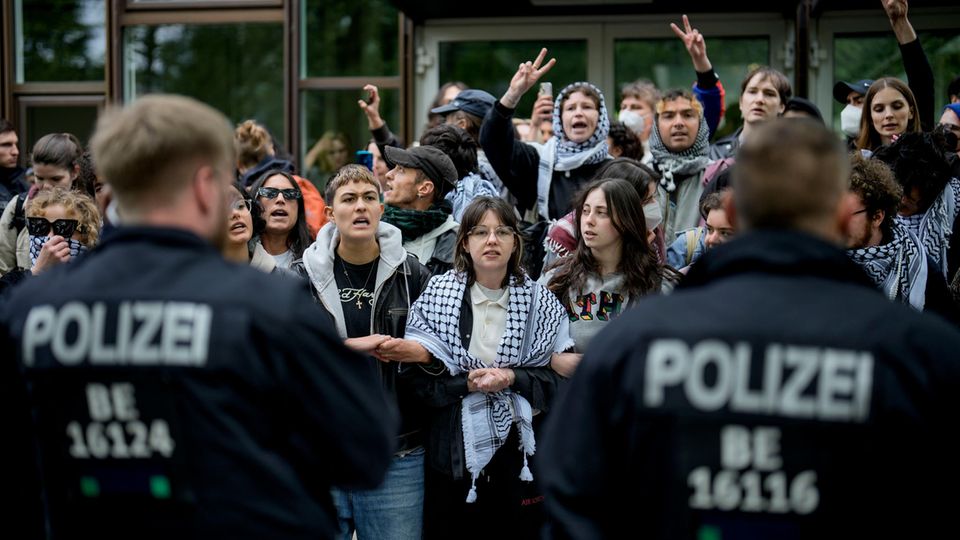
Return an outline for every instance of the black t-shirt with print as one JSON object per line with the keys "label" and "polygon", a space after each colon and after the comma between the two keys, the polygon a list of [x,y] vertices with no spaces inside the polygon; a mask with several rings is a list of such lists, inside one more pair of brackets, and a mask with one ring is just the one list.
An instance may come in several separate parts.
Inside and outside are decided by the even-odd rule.
{"label": "black t-shirt with print", "polygon": [[334,272],[342,307],[347,335],[351,338],[367,336],[371,334],[371,326],[373,303],[373,298],[376,276],[376,268],[379,262],[379,256],[367,264],[357,265],[346,262],[337,255],[335,259]]}

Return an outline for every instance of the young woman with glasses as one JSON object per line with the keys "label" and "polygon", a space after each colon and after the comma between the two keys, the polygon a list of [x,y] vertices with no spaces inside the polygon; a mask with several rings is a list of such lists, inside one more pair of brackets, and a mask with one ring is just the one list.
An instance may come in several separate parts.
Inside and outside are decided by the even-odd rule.
{"label": "young woman with glasses", "polygon": [[275,260],[265,250],[259,242],[255,243],[251,242],[255,230],[262,230],[264,224],[259,206],[239,183],[231,186],[228,191],[227,200],[227,238],[223,251],[224,257],[228,260],[244,264],[249,264],[253,267],[268,273],[275,272],[284,272],[277,265]]}
{"label": "young woman with glasses", "polygon": [[263,227],[254,231],[258,235],[254,241],[260,244],[267,253],[272,256],[279,267],[289,269],[292,263],[301,257],[303,252],[310,244],[312,240],[308,231],[302,194],[296,182],[289,173],[274,170],[266,172],[253,185],[250,192],[262,210]]}
{"label": "young woman with glasses", "polygon": [[456,242],[455,268],[434,278],[411,309],[404,339],[392,339],[378,346],[378,357],[421,363],[419,367],[436,378],[433,384],[421,391],[431,408],[425,480],[424,538],[489,538],[502,535],[507,526],[512,537],[535,538],[542,523],[542,501],[530,467],[539,423],[557,391],[560,378],[550,367],[551,355],[570,347],[567,315],[554,295],[528,277],[521,266],[523,247],[511,205],[500,198],[478,197],[465,209]]}

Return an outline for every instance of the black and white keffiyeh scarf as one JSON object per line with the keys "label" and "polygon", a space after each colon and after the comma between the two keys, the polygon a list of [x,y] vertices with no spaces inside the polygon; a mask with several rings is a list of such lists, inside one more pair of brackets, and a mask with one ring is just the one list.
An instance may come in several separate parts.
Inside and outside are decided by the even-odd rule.
{"label": "black and white keffiyeh scarf", "polygon": [[921,312],[924,307],[928,267],[926,254],[918,238],[899,223],[895,222],[892,232],[892,240],[886,244],[847,251],[851,259],[863,268],[868,275],[884,292],[890,300],[896,300],[907,304]]}
{"label": "black and white keffiyeh scarf", "polygon": [[[569,336],[569,322],[564,309],[555,296],[544,287],[525,277],[522,283],[510,285],[506,324],[494,367],[537,367],[549,365],[552,353],[568,349],[573,343]],[[476,500],[476,479],[508,437],[512,423],[518,424],[521,449],[524,455],[524,464],[520,474],[521,480],[532,481],[533,477],[527,465],[527,457],[535,453],[536,447],[532,425],[532,409],[530,403],[518,393],[506,389],[496,393],[471,392],[462,401],[462,425],[466,467],[473,480],[467,499],[468,504]],[[465,349],[460,336],[459,325],[460,312],[466,288],[466,275],[452,270],[432,278],[428,286],[411,308],[404,337],[418,342],[445,365],[452,375],[489,367]]]}
{"label": "black and white keffiyeh scarf", "polygon": [[941,273],[948,279],[948,269],[947,252],[950,245],[950,237],[953,231],[953,225],[960,211],[960,180],[952,178],[946,185],[940,196],[936,198],[928,210],[924,213],[911,216],[897,216],[898,221],[919,238],[928,255],[936,262]]}
{"label": "black and white keffiyeh scarf", "polygon": [[699,128],[693,146],[681,152],[673,152],[667,149],[660,136],[658,124],[653,127],[649,141],[649,146],[653,159],[662,175],[660,183],[668,192],[672,192],[676,189],[675,176],[687,176],[702,171],[711,162],[708,156],[709,142],[709,130],[702,110],[701,109]]}
{"label": "black and white keffiyeh scarf", "polygon": [[[607,140],[610,124],[603,94],[598,88],[587,82],[577,82],[567,86],[556,96],[552,119],[554,136],[544,144],[531,144],[538,152],[539,158],[538,181],[538,210],[545,218],[549,218],[548,210],[549,192],[554,171],[570,171],[585,165],[598,163],[608,158],[609,151]],[[578,87],[589,87],[600,97],[600,103],[597,127],[589,139],[580,143],[571,142],[563,131],[561,103],[569,93],[576,91]]]}

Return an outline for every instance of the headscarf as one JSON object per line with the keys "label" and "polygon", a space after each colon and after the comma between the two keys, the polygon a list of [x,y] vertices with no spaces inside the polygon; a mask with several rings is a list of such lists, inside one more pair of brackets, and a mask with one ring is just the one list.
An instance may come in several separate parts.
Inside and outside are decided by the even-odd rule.
{"label": "headscarf", "polygon": [[704,169],[711,160],[708,156],[709,142],[709,130],[701,106],[699,126],[695,141],[692,146],[680,152],[673,152],[667,149],[659,132],[659,122],[657,121],[651,132],[649,147],[655,162],[662,175],[660,183],[668,192],[672,192],[677,188],[673,178],[677,175],[684,176],[696,173]]}
{"label": "headscarf", "polygon": [[[565,87],[555,98],[552,122],[555,135],[544,144],[532,144],[539,154],[538,186],[538,209],[543,218],[549,218],[549,193],[554,171],[571,171],[584,165],[595,164],[608,159],[609,153],[607,138],[609,131],[609,117],[602,92],[595,86],[587,82],[576,82]],[[584,87],[592,89],[600,99],[597,126],[593,134],[585,142],[575,143],[569,140],[563,130],[561,104],[567,95]]]}

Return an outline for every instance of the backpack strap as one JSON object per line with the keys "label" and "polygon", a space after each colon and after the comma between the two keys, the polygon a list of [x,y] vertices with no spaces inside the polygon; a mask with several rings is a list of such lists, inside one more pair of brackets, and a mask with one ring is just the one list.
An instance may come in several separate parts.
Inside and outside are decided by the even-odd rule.
{"label": "backpack strap", "polygon": [[18,236],[26,225],[25,210],[24,211],[26,197],[26,193],[25,193],[18,196],[13,218],[10,225],[10,228],[15,228]]}

